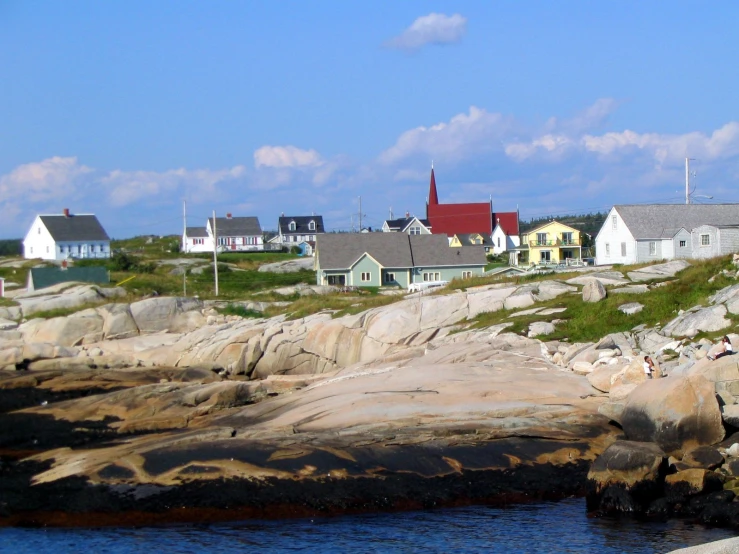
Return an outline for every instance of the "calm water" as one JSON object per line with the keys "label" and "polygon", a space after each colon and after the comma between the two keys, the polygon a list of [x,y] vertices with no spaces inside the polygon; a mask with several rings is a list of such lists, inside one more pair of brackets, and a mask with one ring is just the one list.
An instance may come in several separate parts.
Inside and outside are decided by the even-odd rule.
{"label": "calm water", "polygon": [[181,526],[142,528],[71,529],[0,529],[0,551],[18,553],[55,553],[74,552],[88,554],[142,552],[149,554],[188,553],[277,552],[368,553],[372,552],[425,553],[474,552],[497,553],[663,553],[675,549],[735,536],[729,531],[706,528],[681,522],[657,523],[641,523],[586,518],[584,500],[569,500],[564,502],[511,507],[506,509],[474,507],[394,514],[380,514],[331,518],[246,522],[201,526]]}

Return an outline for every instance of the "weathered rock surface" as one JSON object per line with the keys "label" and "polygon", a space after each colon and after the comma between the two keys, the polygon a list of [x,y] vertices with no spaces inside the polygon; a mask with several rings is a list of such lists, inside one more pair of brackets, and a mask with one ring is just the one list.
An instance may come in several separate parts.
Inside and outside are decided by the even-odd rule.
{"label": "weathered rock surface", "polygon": [[584,302],[597,302],[604,299],[606,296],[606,290],[602,283],[596,279],[592,279],[587,281],[583,288],[582,296]]}
{"label": "weathered rock surface", "polygon": [[683,453],[699,446],[716,444],[722,440],[724,435],[720,409],[715,397],[714,384],[701,375],[692,375],[684,378],[673,377],[648,381],[641,384],[628,395],[621,421],[628,440],[653,442],[660,446],[667,454],[682,457]]}
{"label": "weathered rock surface", "polygon": [[302,257],[302,258],[266,264],[261,265],[258,269],[259,272],[286,273],[291,273],[309,270],[314,270],[315,260],[313,257]]}
{"label": "weathered rock surface", "polygon": [[663,329],[663,333],[670,336],[693,336],[700,331],[712,332],[727,328],[731,325],[731,320],[724,317],[728,311],[724,305],[718,305],[713,307],[700,309],[693,312],[687,312],[670,321]]}

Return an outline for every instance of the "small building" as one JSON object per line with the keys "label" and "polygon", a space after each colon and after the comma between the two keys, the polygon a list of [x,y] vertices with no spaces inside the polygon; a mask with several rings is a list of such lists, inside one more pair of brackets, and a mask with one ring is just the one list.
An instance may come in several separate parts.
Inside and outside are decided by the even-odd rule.
{"label": "small building", "polygon": [[317,283],[321,285],[337,285],[379,287],[385,285],[409,288],[412,284],[445,281],[482,275],[486,264],[484,249],[480,246],[449,248],[447,237],[440,235],[408,235],[404,233],[342,233],[320,235],[317,240],[316,257]]}
{"label": "small building", "polygon": [[28,273],[27,286],[28,292],[45,288],[61,283],[70,282],[80,282],[107,285],[110,281],[109,273],[107,269],[103,267],[53,267],[31,268]]}
{"label": "small building", "polygon": [[182,252],[187,253],[213,252],[213,244],[212,237],[209,235],[206,227],[187,227],[183,233],[182,246]]}
{"label": "small building", "polygon": [[595,240],[596,252],[595,261],[597,265],[618,263],[627,264],[682,258],[707,258],[731,253],[739,252],[739,204],[653,204],[649,205],[616,205],[610,211]]}
{"label": "small building", "polygon": [[385,220],[381,229],[384,232],[399,232],[412,235],[432,234],[431,225],[427,219],[422,219],[406,214],[405,218]]}
{"label": "small building", "polygon": [[487,254],[492,248],[492,242],[490,237],[479,233],[458,233],[449,238],[449,246],[452,247],[477,246],[482,246]]}
{"label": "small building", "polygon": [[[275,244],[290,248],[304,242],[311,243],[315,243],[317,235],[325,233],[322,216],[310,215],[312,216],[283,216],[278,217],[278,233],[277,237],[274,241]],[[304,252],[310,251],[311,253],[306,255],[312,255],[312,248],[306,248],[304,247],[300,250]]]}
{"label": "small building", "polygon": [[[491,236],[492,244],[492,253],[497,255],[506,252],[515,253],[521,243],[519,233],[519,221],[518,212],[501,212],[494,215],[496,223]],[[516,258],[512,255],[511,265],[516,265]]]}
{"label": "small building", "polygon": [[69,258],[109,258],[111,254],[110,247],[110,238],[94,214],[71,214],[69,209],[64,209],[62,214],[44,215],[38,215],[34,220],[23,241],[24,251],[24,258],[29,259],[40,258],[46,260],[61,260]]}
{"label": "small building", "polygon": [[206,225],[206,231],[211,242],[213,244],[214,228],[217,241],[217,247],[219,252],[233,251],[263,251],[263,233],[257,217],[233,217],[231,213],[227,213],[226,218],[216,217],[214,226],[214,218],[209,218]]}
{"label": "small building", "polygon": [[582,243],[580,231],[557,221],[553,220],[521,235],[521,245],[518,249],[520,253],[519,263],[547,265],[567,264],[575,262],[582,263]]}

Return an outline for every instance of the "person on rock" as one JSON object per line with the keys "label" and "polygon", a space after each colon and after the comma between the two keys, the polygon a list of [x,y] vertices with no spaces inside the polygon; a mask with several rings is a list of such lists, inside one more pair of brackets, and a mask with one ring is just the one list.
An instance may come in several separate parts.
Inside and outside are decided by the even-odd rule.
{"label": "person on rock", "polygon": [[713,361],[721,357],[733,354],[733,350],[731,342],[728,336],[724,336],[718,346],[718,351],[712,355],[710,354],[707,356],[709,360]]}
{"label": "person on rock", "polygon": [[646,355],[644,358],[643,368],[647,379],[653,379],[653,374],[652,374],[655,369],[654,363],[650,356]]}

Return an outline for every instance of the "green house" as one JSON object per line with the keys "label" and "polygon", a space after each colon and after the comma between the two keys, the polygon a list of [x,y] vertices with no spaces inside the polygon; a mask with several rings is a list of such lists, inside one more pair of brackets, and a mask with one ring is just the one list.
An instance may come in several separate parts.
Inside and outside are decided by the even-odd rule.
{"label": "green house", "polygon": [[362,287],[397,286],[408,289],[413,284],[445,281],[482,275],[486,262],[484,247],[474,247],[450,248],[446,235],[409,235],[402,233],[376,233],[330,233],[317,236],[316,256],[317,284],[322,285],[357,286]]}

